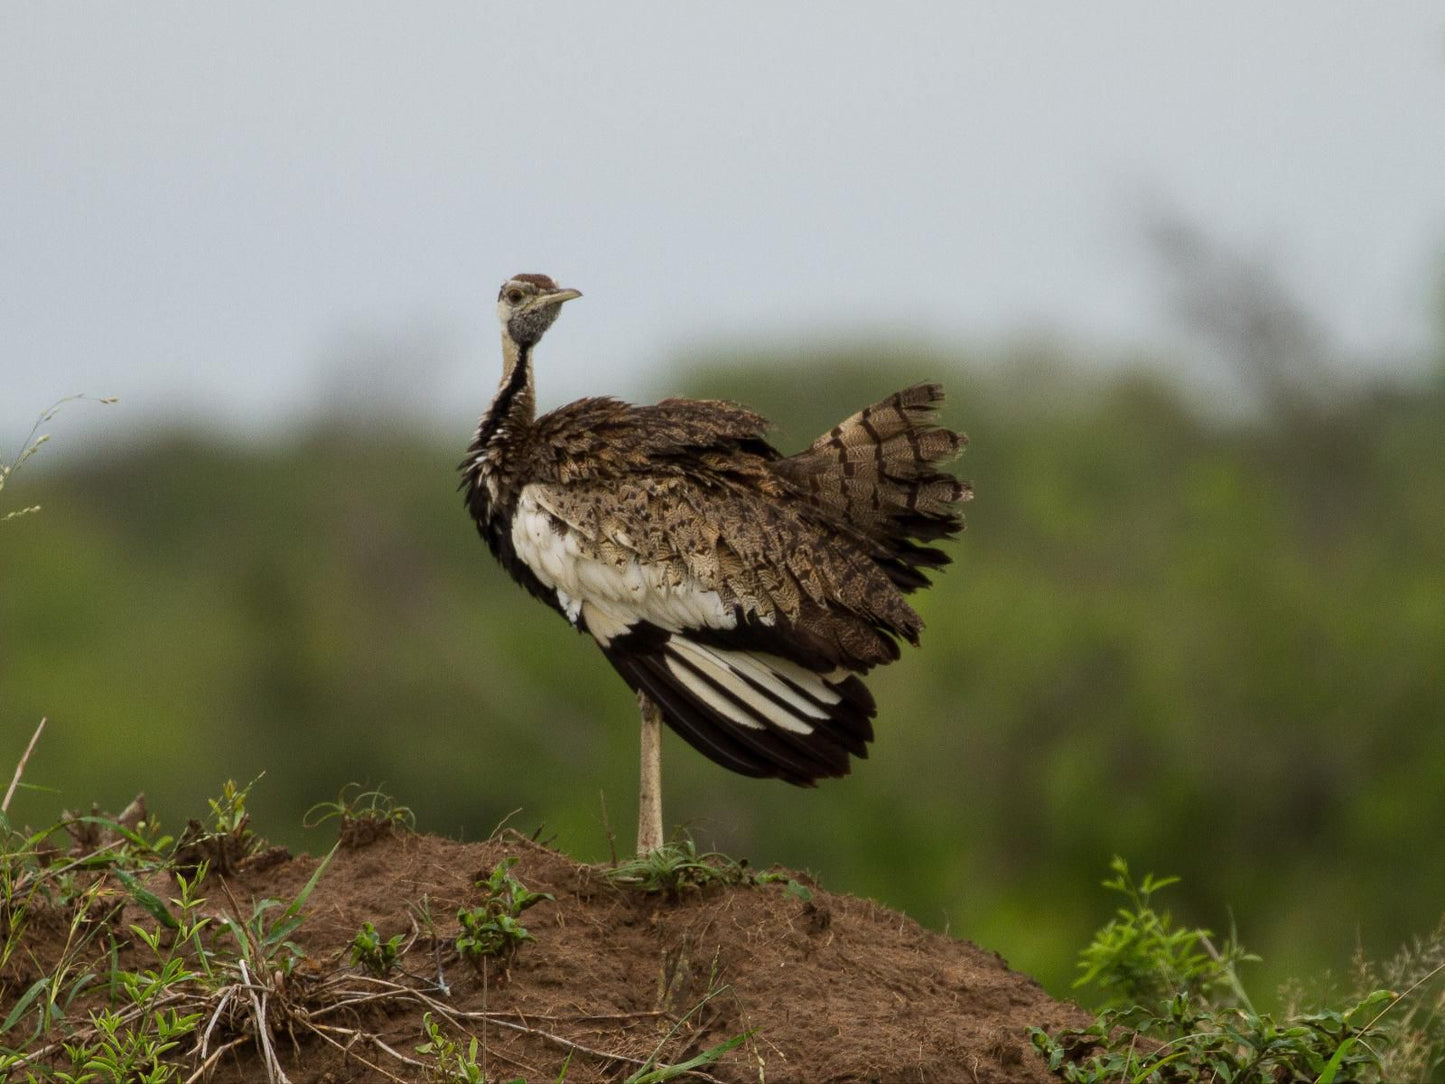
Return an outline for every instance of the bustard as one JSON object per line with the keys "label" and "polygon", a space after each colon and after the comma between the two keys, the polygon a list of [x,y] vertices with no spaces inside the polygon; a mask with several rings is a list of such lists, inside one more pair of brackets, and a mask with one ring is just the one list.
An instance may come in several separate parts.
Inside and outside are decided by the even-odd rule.
{"label": "bustard", "polygon": [[496,303],[502,330],[503,372],[499,388],[460,466],[467,507],[494,556],[519,583],[593,639],[639,700],[642,717],[642,774],[638,850],[643,854],[661,845],[659,718],[705,755],[733,772],[805,785],[849,772],[850,756],[866,757],[877,707],[859,675],[899,657],[899,639],[917,644],[922,622],[903,595],[930,584],[925,572],[951,559],[925,543],[953,536],[963,525],[956,505],[972,496],[969,487],[936,467],[960,452],[967,438],[934,424],[943,389],[933,383],[907,388],[846,419],[796,455],[784,457],[764,439],[765,419],[730,402],[673,399],[638,407],[607,397],[582,399],[537,418],[531,354],[566,302],[582,295],[541,274],[520,274],[503,283]]}

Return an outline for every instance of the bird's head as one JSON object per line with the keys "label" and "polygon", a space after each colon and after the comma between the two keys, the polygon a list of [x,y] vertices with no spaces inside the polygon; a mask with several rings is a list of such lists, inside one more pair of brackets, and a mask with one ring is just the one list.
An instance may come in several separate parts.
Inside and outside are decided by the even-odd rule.
{"label": "bird's head", "polygon": [[529,347],[536,344],[557,317],[564,302],[582,296],[578,290],[561,288],[547,275],[526,273],[514,276],[502,284],[498,297],[497,310],[504,334],[520,347]]}

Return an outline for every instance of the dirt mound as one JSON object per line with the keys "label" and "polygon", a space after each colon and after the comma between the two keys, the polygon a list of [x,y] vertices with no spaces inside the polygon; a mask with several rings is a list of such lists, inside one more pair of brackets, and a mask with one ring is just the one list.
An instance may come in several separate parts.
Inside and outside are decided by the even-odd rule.
{"label": "dirt mound", "polygon": [[[383,831],[377,839],[338,848],[306,900],[301,925],[287,935],[306,955],[292,972],[239,985],[226,1006],[207,1005],[208,1045],[185,1043],[190,1075],[205,1052],[214,1054],[209,1080],[264,1081],[268,1071],[254,1019],[266,1018],[276,1063],[292,1081],[439,1080],[436,1048],[425,1051],[424,1013],[465,1056],[472,1036],[489,1080],[557,1081],[565,1062],[567,1083],[623,1080],[656,1054],[658,1064],[680,1064],[738,1035],[747,1038],[687,1079],[734,1081],[1044,1081],[1053,1079],[1028,1044],[1026,1026],[1086,1026],[1091,1019],[1076,1007],[1053,999],[996,955],[923,929],[910,919],[870,902],[830,893],[787,871],[648,893],[511,832],[478,844]],[[532,891],[549,894],[519,916],[529,935],[511,956],[473,962],[457,951],[458,911],[486,901],[485,878],[509,858],[516,858],[506,875]],[[321,860],[277,854],[201,886],[215,929],[228,914],[243,925],[262,899],[289,901],[302,894]],[[400,935],[396,964],[368,971],[351,963],[351,944],[364,923],[373,923],[379,943]],[[156,924],[133,899],[113,923],[117,931]],[[25,988],[26,975],[0,975],[0,1017]],[[256,928],[278,928],[284,910],[278,904]],[[174,883],[157,877],[151,886],[160,897],[175,895]],[[141,951],[132,940],[119,959]],[[70,1012],[84,1020],[84,998]]]}

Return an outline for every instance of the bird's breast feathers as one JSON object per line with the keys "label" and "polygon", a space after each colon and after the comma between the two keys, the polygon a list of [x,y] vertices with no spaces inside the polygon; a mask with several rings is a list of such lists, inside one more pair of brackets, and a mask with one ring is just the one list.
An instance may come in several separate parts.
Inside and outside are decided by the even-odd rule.
{"label": "bird's breast feathers", "polygon": [[731,629],[737,626],[737,608],[724,602],[720,591],[689,573],[682,561],[650,560],[632,548],[627,534],[617,530],[600,539],[598,526],[569,519],[546,485],[528,484],[520,492],[512,522],[511,539],[515,553],[544,586],[554,591],[565,615],[575,626],[584,627],[603,647],[643,621],[671,633],[700,628]]}

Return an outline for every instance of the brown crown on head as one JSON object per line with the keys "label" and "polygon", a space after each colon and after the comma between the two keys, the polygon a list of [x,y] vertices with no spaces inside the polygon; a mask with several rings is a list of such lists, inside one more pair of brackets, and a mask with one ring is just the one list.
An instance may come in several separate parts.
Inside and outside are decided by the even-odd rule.
{"label": "brown crown on head", "polygon": [[520,281],[531,284],[546,292],[555,292],[558,288],[556,282],[547,275],[535,273],[520,273],[513,276],[508,282]]}

